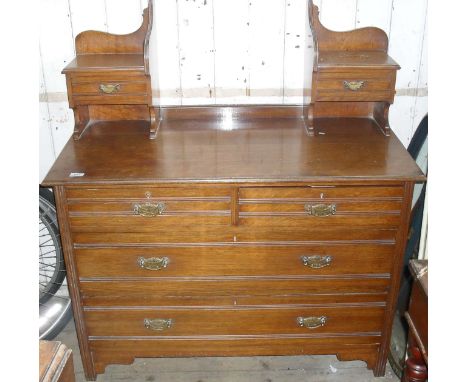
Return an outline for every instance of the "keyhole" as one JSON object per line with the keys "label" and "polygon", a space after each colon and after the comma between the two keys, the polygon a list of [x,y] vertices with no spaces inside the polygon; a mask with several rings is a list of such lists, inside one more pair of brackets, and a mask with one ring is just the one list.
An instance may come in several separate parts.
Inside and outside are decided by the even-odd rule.
{"label": "keyhole", "polygon": [[149,199],[150,197],[151,199],[151,195],[152,196],[150,192],[146,191],[148,192],[145,192],[145,197]]}
{"label": "keyhole", "polygon": [[322,193],[320,193],[320,199],[323,199],[324,198],[324,194]]}

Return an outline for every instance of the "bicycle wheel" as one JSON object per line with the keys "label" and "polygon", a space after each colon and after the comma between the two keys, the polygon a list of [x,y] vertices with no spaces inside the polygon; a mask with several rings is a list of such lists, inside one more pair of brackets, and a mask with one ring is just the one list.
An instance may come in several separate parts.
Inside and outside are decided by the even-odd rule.
{"label": "bicycle wheel", "polygon": [[62,254],[53,195],[49,190],[40,188],[39,199],[39,310],[40,314],[39,325],[39,335],[40,339],[52,339],[60,332],[67,323],[71,317],[71,303],[68,293],[66,282],[66,272]]}

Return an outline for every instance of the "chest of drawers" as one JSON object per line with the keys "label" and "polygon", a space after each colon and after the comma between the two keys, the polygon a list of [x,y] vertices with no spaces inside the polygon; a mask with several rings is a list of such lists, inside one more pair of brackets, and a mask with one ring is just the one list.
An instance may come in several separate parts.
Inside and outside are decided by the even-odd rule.
{"label": "chest of drawers", "polygon": [[[164,120],[157,140],[148,140],[145,123],[101,122],[85,132],[79,141],[70,140],[43,183],[54,187],[67,270],[82,358],[87,378],[92,380],[111,363],[130,364],[137,357],[287,355],[302,354],[335,354],[342,360],[361,359],[380,376],[384,372],[403,249],[405,245],[413,183],[424,179],[422,174],[393,134],[386,138],[371,121],[346,119],[324,120],[320,126],[323,136],[309,137],[304,134],[300,107],[282,107],[282,118],[231,121],[236,128],[229,130],[219,129],[221,122],[204,118]],[[267,114],[269,108],[252,108],[250,116]],[[199,114],[210,113],[211,108],[199,108]],[[81,172],[81,177],[69,176]]]}

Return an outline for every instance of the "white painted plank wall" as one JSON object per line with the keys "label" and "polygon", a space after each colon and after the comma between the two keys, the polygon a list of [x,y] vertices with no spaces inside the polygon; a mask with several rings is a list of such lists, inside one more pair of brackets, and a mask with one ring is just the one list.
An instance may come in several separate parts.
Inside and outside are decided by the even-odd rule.
{"label": "white painted plank wall", "polygon": [[[304,51],[312,52],[307,18],[307,0],[154,0],[154,20],[150,46],[150,59],[154,104],[172,105],[256,103],[269,104],[302,104],[304,89],[311,80],[304,75]],[[130,33],[140,25],[142,9],[146,8],[147,0],[40,0],[40,128],[40,181],[43,177],[73,131],[73,114],[67,105],[65,78],[60,72],[74,54],[74,37],[83,30],[94,29],[117,33]],[[398,72],[396,100],[390,111],[390,124],[404,145],[408,144],[420,120],[427,112],[427,0],[314,0],[321,10],[321,20],[330,29],[345,30],[367,26],[376,26],[384,29],[390,38],[389,53],[403,68]]]}
{"label": "white painted plank wall", "polygon": [[214,27],[216,31],[214,35],[215,57],[215,91],[217,104],[247,103],[247,93],[250,86],[249,69],[249,52],[250,48],[249,41],[249,27],[250,13],[249,0],[240,0],[236,1],[224,0],[214,0],[213,5],[213,13]]}

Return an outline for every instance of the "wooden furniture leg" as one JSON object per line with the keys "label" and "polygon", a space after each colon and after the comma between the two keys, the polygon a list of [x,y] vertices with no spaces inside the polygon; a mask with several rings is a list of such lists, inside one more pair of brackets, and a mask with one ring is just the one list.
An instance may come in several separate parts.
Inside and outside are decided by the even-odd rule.
{"label": "wooden furniture leg", "polygon": [[89,117],[89,109],[87,105],[83,106],[82,107],[81,105],[74,108],[73,107],[75,123],[73,137],[76,140],[78,140],[89,125],[90,118]]}
{"label": "wooden furniture leg", "polygon": [[413,333],[410,332],[409,338],[408,349],[408,358],[406,362],[404,373],[402,378],[402,382],[425,382],[428,377],[428,370],[426,365],[422,354],[415,340]]}

